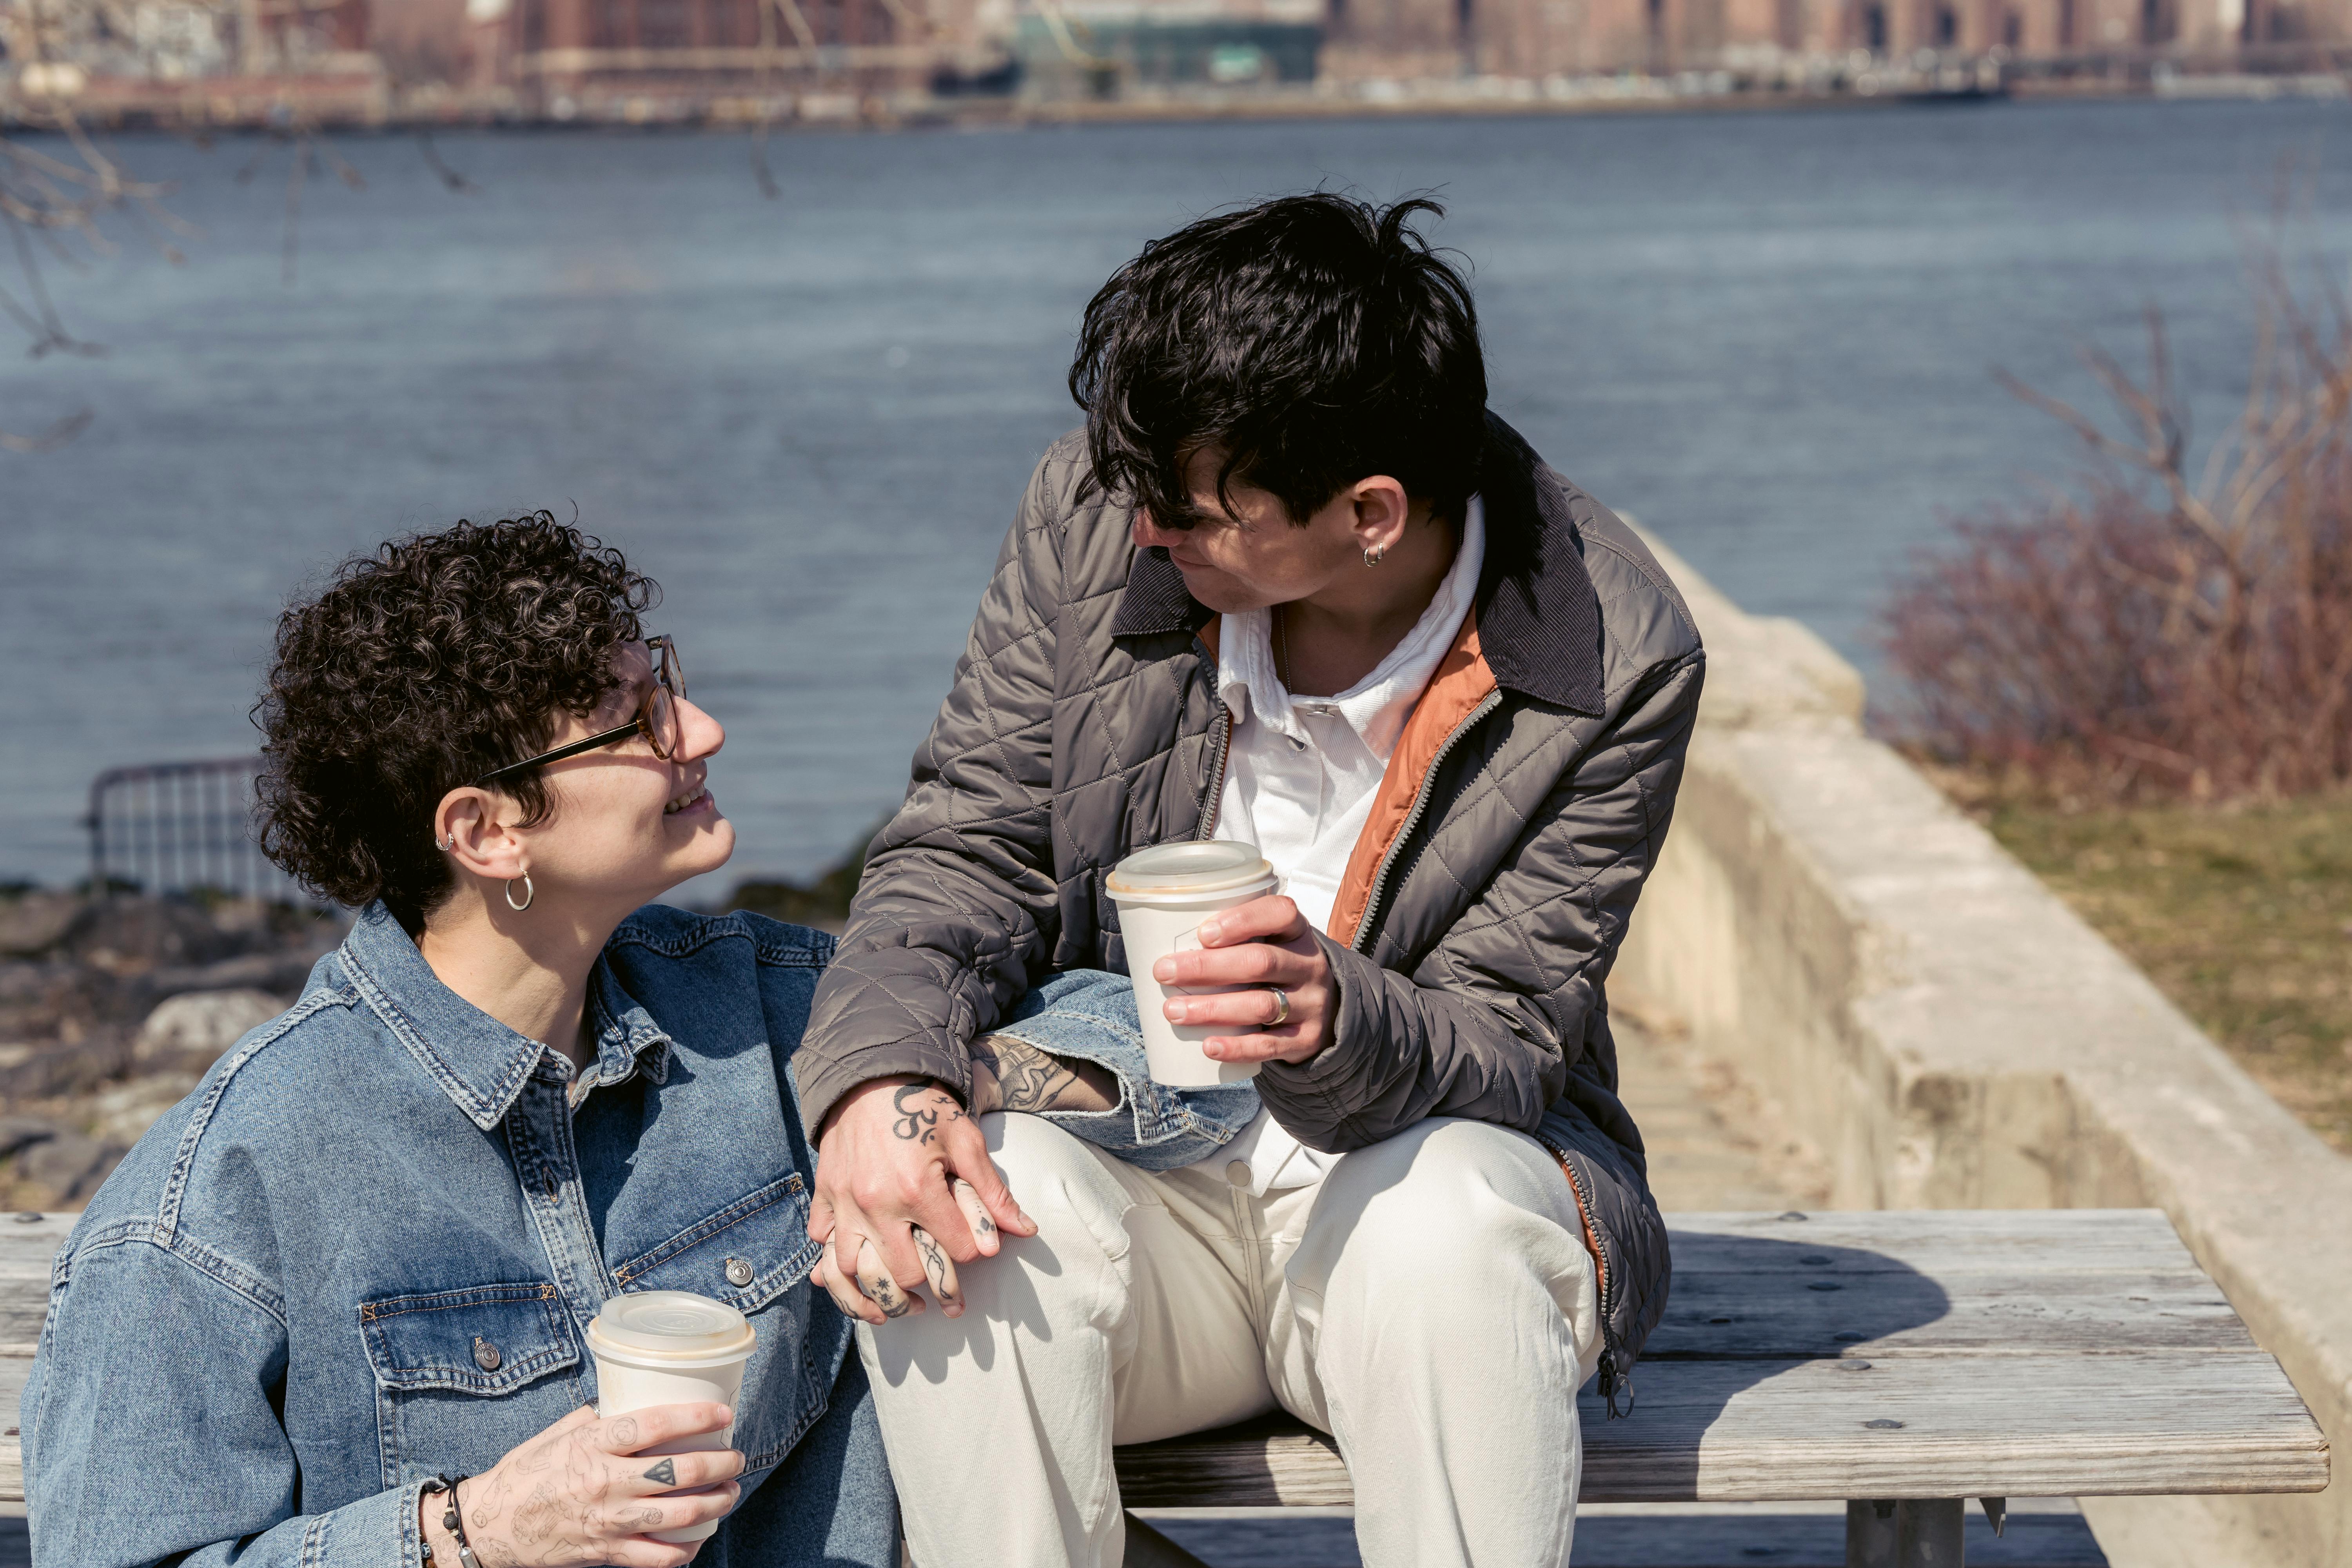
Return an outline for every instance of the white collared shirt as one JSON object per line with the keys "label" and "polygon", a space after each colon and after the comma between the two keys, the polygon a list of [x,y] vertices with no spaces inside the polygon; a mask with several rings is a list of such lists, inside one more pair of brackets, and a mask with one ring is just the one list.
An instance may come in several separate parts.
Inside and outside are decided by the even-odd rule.
{"label": "white collared shirt", "polygon": [[[1415,626],[1370,674],[1347,690],[1330,697],[1293,697],[1281,681],[1272,648],[1270,610],[1225,613],[1219,636],[1218,695],[1232,714],[1233,727],[1215,837],[1254,845],[1274,867],[1285,891],[1317,929],[1325,931],[1354,847],[1370,816],[1386,767],[1412,712],[1475,603],[1484,554],[1483,505],[1476,496],[1468,501],[1455,560]],[[1202,1165],[1257,1194],[1309,1184],[1337,1158],[1303,1148],[1262,1110],[1247,1130]]]}

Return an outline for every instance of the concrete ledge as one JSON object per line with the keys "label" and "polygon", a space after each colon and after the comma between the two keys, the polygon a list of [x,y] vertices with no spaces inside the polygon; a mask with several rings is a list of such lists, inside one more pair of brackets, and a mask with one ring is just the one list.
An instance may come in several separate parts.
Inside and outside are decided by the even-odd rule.
{"label": "concrete ledge", "polygon": [[[2265,1348],[2277,1357],[2339,1452],[2352,1443],[2352,1167],[2274,1102],[2133,967],[1894,752],[1862,733],[1860,676],[1798,623],[1748,616],[1652,539],[1687,599],[1709,648],[1708,685],[1675,826],[1612,977],[1618,995],[1687,1029],[1696,1047],[1735,1067],[1829,1162],[1839,1207],[2162,1207]],[[2352,1484],[2340,1476],[2325,1493],[2085,1503],[2118,1568],[2285,1568],[2352,1564]]]}

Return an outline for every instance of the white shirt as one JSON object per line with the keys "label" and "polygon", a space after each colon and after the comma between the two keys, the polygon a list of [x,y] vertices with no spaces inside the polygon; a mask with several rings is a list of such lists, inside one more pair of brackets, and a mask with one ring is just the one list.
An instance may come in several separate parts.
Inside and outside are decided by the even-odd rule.
{"label": "white shirt", "polygon": [[[1327,930],[1340,883],[1375,800],[1385,769],[1414,709],[1474,605],[1483,561],[1483,506],[1476,496],[1468,501],[1457,555],[1429,605],[1405,637],[1362,680],[1334,697],[1292,697],[1279,679],[1271,641],[1272,616],[1268,609],[1226,613],[1220,630],[1218,690],[1234,723],[1214,836],[1257,847],[1282,879],[1282,889],[1318,931]],[[1237,1138],[1202,1164],[1255,1194],[1311,1184],[1337,1157],[1305,1149],[1264,1111]]]}

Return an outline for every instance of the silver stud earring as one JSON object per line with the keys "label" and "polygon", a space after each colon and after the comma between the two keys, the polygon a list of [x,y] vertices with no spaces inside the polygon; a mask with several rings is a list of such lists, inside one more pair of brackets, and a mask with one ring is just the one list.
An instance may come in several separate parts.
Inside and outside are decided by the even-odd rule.
{"label": "silver stud earring", "polygon": [[528,873],[520,879],[525,889],[525,896],[521,902],[516,903],[512,890],[515,879],[508,879],[505,884],[505,898],[510,908],[517,912],[522,912],[528,910],[535,899],[535,889]]}
{"label": "silver stud earring", "polygon": [[1382,545],[1364,550],[1363,554],[1364,564],[1368,567],[1375,567],[1381,563],[1387,547]]}

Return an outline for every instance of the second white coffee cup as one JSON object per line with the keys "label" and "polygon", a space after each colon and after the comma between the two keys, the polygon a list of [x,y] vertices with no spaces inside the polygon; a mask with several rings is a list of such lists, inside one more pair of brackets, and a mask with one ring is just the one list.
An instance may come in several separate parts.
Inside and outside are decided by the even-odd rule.
{"label": "second white coffee cup", "polygon": [[1210,1037],[1254,1032],[1232,1026],[1176,1026],[1167,1018],[1163,1005],[1170,996],[1234,992],[1259,988],[1239,985],[1184,988],[1161,984],[1151,973],[1159,958],[1200,946],[1196,930],[1209,916],[1276,891],[1279,880],[1271,865],[1251,846],[1233,841],[1213,840],[1164,844],[1137,851],[1118,862],[1105,885],[1118,909],[1121,932],[1151,1079],[1170,1087],[1200,1087],[1254,1079],[1261,1064],[1221,1062],[1207,1056],[1202,1044]]}
{"label": "second white coffee cup", "polygon": [[[756,1331],[741,1312],[709,1297],[684,1291],[645,1291],[609,1297],[585,1335],[598,1374],[598,1415],[604,1419],[661,1405],[716,1402],[736,1408],[746,1364],[756,1347]],[[731,1445],[732,1426],[724,1430],[681,1438],[639,1450],[646,1458],[719,1449]],[[701,1541],[716,1532],[717,1521],[678,1530],[649,1532],[652,1539],[676,1544]]]}

